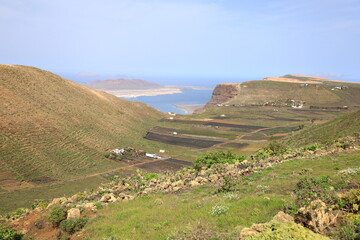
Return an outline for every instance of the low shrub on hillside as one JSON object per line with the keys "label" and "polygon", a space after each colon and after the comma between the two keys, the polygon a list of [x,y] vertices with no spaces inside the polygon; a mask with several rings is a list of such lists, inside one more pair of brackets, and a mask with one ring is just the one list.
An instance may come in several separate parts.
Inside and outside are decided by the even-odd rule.
{"label": "low shrub on hillside", "polygon": [[54,227],[58,227],[62,221],[66,219],[67,217],[67,209],[64,207],[54,207],[50,212],[50,213],[48,217],[49,221],[52,223]]}
{"label": "low shrub on hillside", "polygon": [[44,200],[40,199],[36,199],[32,205],[31,208],[33,209],[37,208],[41,208],[43,209],[47,207],[48,205]]}
{"label": "low shrub on hillside", "polygon": [[72,234],[76,232],[81,230],[86,224],[88,222],[88,218],[77,218],[75,219],[70,219],[62,221],[61,221],[60,225],[60,229],[68,233]]}
{"label": "low shrub on hillside", "polygon": [[360,239],[360,215],[358,214],[347,214],[343,219],[342,223],[337,227],[337,231],[331,233],[331,236],[335,238],[336,239],[343,239],[347,240]]}
{"label": "low shrub on hillside", "polygon": [[21,240],[23,236],[21,233],[16,232],[16,231],[5,226],[0,225],[0,240]]}
{"label": "low shrub on hillside", "polygon": [[323,236],[319,234],[317,234],[306,228],[300,225],[293,222],[288,222],[286,223],[275,223],[270,225],[266,227],[265,228],[263,232],[247,238],[245,239],[254,240],[276,240],[291,239],[306,240],[310,239],[317,240],[324,240],[329,238]]}
{"label": "low shrub on hillside", "polygon": [[306,151],[315,151],[317,149],[317,145],[313,144],[311,145],[305,146],[304,149]]}
{"label": "low shrub on hillside", "polygon": [[[347,212],[355,213],[359,213],[360,211],[360,189],[351,189],[351,190],[343,195],[339,200],[337,204],[337,207]],[[360,222],[360,217],[359,220]]]}
{"label": "low shrub on hillside", "polygon": [[155,173],[149,173],[145,175],[145,180],[148,181],[152,179],[154,179],[158,178],[159,174]]}
{"label": "low shrub on hillside", "polygon": [[275,155],[280,155],[286,153],[286,151],[289,149],[286,146],[278,142],[271,142],[268,146],[264,147],[264,151],[270,155],[272,156]]}
{"label": "low shrub on hillside", "polygon": [[327,204],[332,205],[336,203],[338,198],[335,193],[334,189],[332,185],[332,179],[327,176],[323,176],[319,177],[314,177],[316,178],[308,177],[304,177],[297,183],[295,191],[296,197],[296,203],[299,207],[308,205],[312,200],[320,199]]}
{"label": "low shrub on hillside", "polygon": [[209,213],[213,216],[217,216],[222,215],[227,213],[229,209],[229,207],[224,205],[215,205],[215,207],[214,205]]}
{"label": "low shrub on hillside", "polygon": [[195,160],[194,168],[197,169],[201,169],[199,168],[205,167],[209,168],[216,164],[227,164],[225,163],[231,164],[245,160],[245,157],[234,154],[230,152],[226,152],[220,151],[219,152],[207,153]]}
{"label": "low shrub on hillside", "polygon": [[284,154],[288,151],[288,148],[284,145],[278,142],[271,142],[270,144],[265,147],[261,150],[257,151],[255,154],[251,155],[251,159],[254,160],[260,160],[265,159],[271,156],[275,156],[279,155]]}

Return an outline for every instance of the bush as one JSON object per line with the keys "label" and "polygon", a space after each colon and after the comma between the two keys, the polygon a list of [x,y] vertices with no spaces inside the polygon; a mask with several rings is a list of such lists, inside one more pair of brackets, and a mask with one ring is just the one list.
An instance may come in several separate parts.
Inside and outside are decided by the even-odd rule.
{"label": "bush", "polygon": [[318,148],[317,147],[314,143],[313,145],[309,145],[304,147],[305,152],[306,150],[309,151],[314,151]]}
{"label": "bush", "polygon": [[21,233],[19,233],[12,229],[6,228],[8,227],[2,226],[0,224],[0,240],[21,240],[23,236]]}
{"label": "bush", "polygon": [[47,207],[48,205],[45,201],[40,199],[36,199],[32,205],[32,207],[31,205],[32,209],[38,208],[42,208],[43,209]]}
{"label": "bush", "polygon": [[347,212],[358,213],[360,212],[360,189],[352,189],[339,199],[338,204],[337,202],[337,207]]}
{"label": "bush", "polygon": [[61,221],[60,225],[60,229],[68,233],[72,234],[80,230],[85,226],[88,221],[88,218],[78,218],[74,219],[70,219],[62,221]]}
{"label": "bush", "polygon": [[230,152],[224,153],[226,152],[220,151],[219,152],[207,153],[195,160],[194,168],[199,170],[200,168],[205,167],[209,168],[216,164],[227,164],[225,163],[231,164],[245,160],[245,157],[234,154]]}
{"label": "bush", "polygon": [[327,204],[335,204],[338,198],[335,193],[331,184],[331,178],[327,176],[320,177],[313,178],[305,177],[303,178],[297,183],[295,191],[296,197],[296,202],[297,206],[302,207],[300,206],[308,205],[312,201],[317,199],[321,200]]}
{"label": "bush", "polygon": [[251,236],[245,239],[254,240],[278,240],[291,239],[306,240],[310,239],[315,240],[324,240],[329,238],[323,236],[319,234],[317,234],[306,228],[300,225],[293,222],[288,222],[284,223],[276,223],[269,225],[264,228],[264,231],[258,234]]}
{"label": "bush", "polygon": [[287,149],[287,147],[280,143],[276,142],[271,142],[268,146],[264,147],[264,151],[270,155],[272,156],[275,155],[280,155],[286,153]]}
{"label": "bush", "polygon": [[342,223],[338,228],[338,230],[336,233],[332,234],[337,237],[337,239],[351,240],[356,239],[360,239],[360,215],[358,214],[349,214],[344,217],[344,221]]}
{"label": "bush", "polygon": [[230,177],[224,176],[223,175],[223,180],[224,180],[222,184],[221,183],[219,190],[218,188],[218,192],[228,192],[236,190],[233,188],[237,185],[236,184]]}
{"label": "bush", "polygon": [[224,205],[216,205],[214,206],[213,206],[211,211],[210,212],[211,215],[214,216],[218,216],[224,214],[226,214],[228,211],[229,209],[230,208]]}
{"label": "bush", "polygon": [[147,175],[146,173],[145,180],[148,180],[146,181],[153,179],[158,178],[159,175],[156,173],[148,173]]}
{"label": "bush", "polygon": [[94,204],[96,208],[97,209],[102,209],[103,207],[102,203],[96,203]]}
{"label": "bush", "polygon": [[58,227],[61,222],[66,219],[67,215],[67,209],[64,207],[54,207],[51,211],[49,217],[48,216],[49,221],[51,221],[54,227]]}

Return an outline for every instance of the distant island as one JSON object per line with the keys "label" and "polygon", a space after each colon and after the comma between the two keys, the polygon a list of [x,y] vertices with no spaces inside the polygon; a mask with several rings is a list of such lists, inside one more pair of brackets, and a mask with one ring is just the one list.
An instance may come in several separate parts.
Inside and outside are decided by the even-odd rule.
{"label": "distant island", "polygon": [[108,79],[104,80],[98,80],[83,84],[91,88],[107,92],[118,97],[130,98],[142,96],[154,96],[170,94],[181,93],[186,89],[208,89],[206,88],[197,87],[179,86],[166,86],[151,82],[139,79]]}

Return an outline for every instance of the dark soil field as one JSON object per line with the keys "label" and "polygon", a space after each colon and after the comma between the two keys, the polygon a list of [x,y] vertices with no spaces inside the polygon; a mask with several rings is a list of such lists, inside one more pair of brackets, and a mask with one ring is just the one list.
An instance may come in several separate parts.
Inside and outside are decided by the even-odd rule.
{"label": "dark soil field", "polygon": [[248,143],[226,143],[222,145],[223,147],[236,148],[243,148],[249,145]]}
{"label": "dark soil field", "polygon": [[176,171],[181,169],[184,165],[169,161],[165,160],[157,160],[159,161],[154,161],[150,163],[146,163],[138,166],[138,168],[145,170],[149,172],[155,172],[172,171]]}
{"label": "dark soil field", "polygon": [[206,140],[190,138],[177,137],[173,136],[163,135],[151,132],[148,132],[144,139],[165,143],[167,144],[180,146],[194,148],[208,148],[214,146],[214,145],[222,143],[221,141]]}
{"label": "dark soil field", "polygon": [[177,159],[170,158],[164,161],[175,163],[186,166],[189,166],[194,165],[190,162],[186,161]]}
{"label": "dark soil field", "polygon": [[250,131],[261,129],[266,127],[258,126],[249,125],[233,124],[228,123],[214,122],[207,122],[203,124],[205,125],[219,127],[224,127],[228,128],[237,129],[241,131],[248,132],[252,132]]}
{"label": "dark soil field", "polygon": [[294,131],[298,131],[300,129],[297,127],[276,127],[278,128],[273,128],[259,131],[258,133],[268,135],[283,133],[289,133]]}

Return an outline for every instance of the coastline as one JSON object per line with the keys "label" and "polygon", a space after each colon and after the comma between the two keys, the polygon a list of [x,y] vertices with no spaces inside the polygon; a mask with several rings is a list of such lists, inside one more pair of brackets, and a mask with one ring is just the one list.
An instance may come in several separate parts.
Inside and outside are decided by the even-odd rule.
{"label": "coastline", "polygon": [[180,109],[184,111],[185,111],[185,115],[190,115],[194,113],[194,111],[199,109],[201,108],[206,104],[175,104],[173,105]]}
{"label": "coastline", "polygon": [[155,96],[171,94],[181,93],[183,92],[181,88],[169,88],[146,89],[126,90],[101,90],[113,95],[114,95],[118,97],[129,98],[134,98],[142,96]]}

